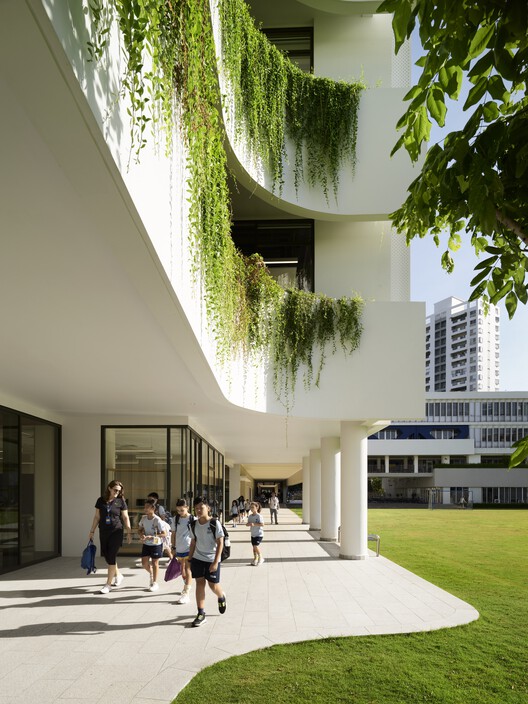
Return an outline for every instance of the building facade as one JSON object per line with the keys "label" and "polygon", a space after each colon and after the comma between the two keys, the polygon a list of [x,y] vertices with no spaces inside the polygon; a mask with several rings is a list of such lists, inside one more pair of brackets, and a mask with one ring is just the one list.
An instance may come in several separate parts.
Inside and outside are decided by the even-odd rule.
{"label": "building facade", "polygon": [[481,300],[467,302],[451,297],[434,304],[434,313],[426,318],[426,392],[481,391],[498,391],[500,379],[500,309],[490,303],[487,313]]}
{"label": "building facade", "polygon": [[466,502],[481,503],[528,504],[528,468],[524,466],[509,470],[508,465],[513,443],[528,435],[528,392],[493,392],[444,394],[427,394],[424,420],[404,423],[395,422],[369,438],[369,477],[381,480],[382,491],[372,498],[428,503],[433,489],[435,502],[446,505],[459,503],[463,497]]}
{"label": "building facade", "polygon": [[[176,114],[170,153],[146,132],[139,160],[134,159],[132,107],[123,92],[123,46],[116,21],[111,24],[99,61],[92,61],[88,48],[94,34],[88,3],[57,0],[4,0],[0,5],[0,193],[2,255],[0,259],[0,329],[4,332],[0,353],[0,572],[58,555],[77,556],[86,540],[96,500],[109,480],[121,480],[134,515],[148,492],[156,490],[169,508],[179,496],[205,493],[220,507],[233,496],[248,495],[255,481],[298,481],[308,470],[312,492],[304,515],[312,527],[335,539],[341,522],[341,556],[350,560],[367,558],[367,437],[390,418],[417,418],[423,406],[423,303],[410,302],[409,255],[404,238],[392,233],[387,214],[397,209],[414,174],[406,154],[389,158],[410,80],[410,50],[406,46],[395,56],[390,16],[374,14],[378,3],[256,0],[247,3],[256,23],[269,30],[271,39],[292,52],[299,28],[303,28],[298,64],[336,82],[362,77],[369,87],[360,98],[355,171],[343,165],[335,195],[294,174],[295,157],[284,161],[282,190],[277,194],[268,170],[252,155],[248,135],[234,126],[232,90],[224,69],[217,3],[211,1],[203,23],[214,32],[217,65],[212,69],[224,100],[221,116],[232,183],[230,210],[242,236],[287,239],[263,254],[278,276],[334,298],[359,294],[365,301],[360,349],[349,355],[330,346],[318,389],[304,387],[302,366],[287,424],[285,407],[276,397],[270,360],[257,357],[246,364],[234,354],[220,363],[202,284],[195,276],[189,172],[194,163]],[[320,495],[321,477],[335,489],[329,502]],[[348,510],[340,520],[341,499]]]}

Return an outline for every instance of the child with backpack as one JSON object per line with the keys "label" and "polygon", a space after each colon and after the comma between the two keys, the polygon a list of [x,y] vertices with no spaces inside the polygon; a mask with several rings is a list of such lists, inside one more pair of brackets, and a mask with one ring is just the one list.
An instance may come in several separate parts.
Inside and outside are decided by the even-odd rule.
{"label": "child with backpack", "polygon": [[155,499],[147,499],[144,506],[145,514],[141,519],[139,524],[138,531],[141,540],[143,544],[142,551],[142,565],[145,570],[149,572],[149,591],[153,592],[159,589],[158,579],[159,567],[159,559],[162,555],[163,549],[162,539],[166,532],[163,521],[155,512]]}
{"label": "child with backpack", "polygon": [[187,604],[190,600],[190,593],[192,581],[192,575],[190,565],[189,551],[193,535],[192,529],[195,519],[189,511],[189,507],[185,499],[179,499],[176,503],[176,512],[174,536],[174,541],[175,555],[181,567],[181,572],[184,583],[184,587],[180,597],[176,603],[179,604]]}
{"label": "child with backpack", "polygon": [[251,502],[250,507],[250,513],[247,520],[247,524],[250,528],[251,538],[251,542],[253,550],[253,560],[250,564],[253,566],[261,566],[265,561],[262,555],[259,547],[262,541],[264,532],[263,533],[264,520],[260,513],[261,507],[259,503],[255,502]]}
{"label": "child with backpack", "polygon": [[205,603],[206,590],[205,586],[206,580],[212,592],[216,595],[218,602],[218,609],[221,615],[226,612],[226,597],[220,584],[220,564],[222,551],[224,543],[224,531],[219,520],[211,519],[209,501],[204,497],[196,497],[193,502],[196,519],[192,525],[193,536],[191,541],[189,554],[192,576],[196,582],[196,598],[198,613],[191,626],[198,627],[206,622]]}

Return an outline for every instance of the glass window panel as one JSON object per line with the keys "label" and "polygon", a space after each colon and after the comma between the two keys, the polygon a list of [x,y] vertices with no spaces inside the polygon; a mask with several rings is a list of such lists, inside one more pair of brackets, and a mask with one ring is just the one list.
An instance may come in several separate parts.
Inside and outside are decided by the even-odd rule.
{"label": "glass window panel", "polygon": [[25,564],[55,556],[58,552],[58,428],[35,419],[27,418],[23,416],[21,420],[20,508],[20,562]]}
{"label": "glass window panel", "polygon": [[18,475],[19,457],[19,420],[17,414],[6,411],[0,411],[0,563],[0,571],[11,569],[18,566],[19,518],[19,479]]}

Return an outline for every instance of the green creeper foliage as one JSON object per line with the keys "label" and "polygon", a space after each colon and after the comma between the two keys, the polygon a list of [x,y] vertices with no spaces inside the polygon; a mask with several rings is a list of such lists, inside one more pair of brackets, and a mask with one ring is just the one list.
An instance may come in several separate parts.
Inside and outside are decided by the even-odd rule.
{"label": "green creeper foliage", "polygon": [[[315,381],[318,385],[328,341],[338,339],[347,354],[358,347],[361,334],[361,299],[346,298],[335,301],[314,293],[285,292],[270,275],[259,254],[245,259],[235,248],[231,235],[231,217],[228,172],[209,0],[89,0],[93,31],[88,47],[90,60],[99,61],[106,50],[111,26],[116,21],[121,37],[124,60],[120,97],[128,97],[132,148],[137,160],[146,143],[150,127],[164,126],[170,146],[174,129],[181,128],[187,152],[190,237],[195,257],[195,274],[203,292],[209,321],[214,331],[218,358],[223,363],[239,352],[245,356],[266,355],[273,361],[277,396],[289,410],[300,364],[308,364],[306,383],[312,382],[312,354],[319,347],[319,364]],[[313,78],[295,69],[253,24],[244,0],[220,0],[226,71],[233,82],[239,133],[245,135],[254,151],[269,165],[276,186],[281,184],[286,135],[291,135],[296,146],[296,182],[305,174],[309,184],[319,184],[327,195],[329,183],[336,193],[339,169],[346,158],[354,168],[358,106],[362,85]],[[293,301],[304,301],[311,315],[291,314]],[[310,155],[303,164],[303,148]],[[303,111],[313,121],[313,125],[303,118]]]}
{"label": "green creeper foliage", "polygon": [[[485,257],[475,268],[470,301],[479,298],[495,304],[504,299],[509,318],[513,316],[519,303],[526,304],[528,300],[527,272],[528,266],[528,2],[521,0],[385,0],[377,11],[393,13],[393,28],[397,51],[417,26],[424,53],[416,64],[423,69],[417,83],[407,94],[408,108],[396,126],[403,131],[392,153],[404,146],[413,161],[417,161],[431,130],[432,121],[443,127],[447,110],[446,99],[458,100],[464,80],[471,86],[463,107],[468,120],[461,130],[450,132],[441,144],[435,144],[427,151],[420,175],[410,185],[407,200],[390,216],[397,230],[406,233],[407,241],[432,234],[437,244],[441,233],[449,232],[448,251],[442,256],[442,266],[450,272],[455,264],[449,250],[457,251],[463,229],[469,234],[476,254]],[[512,466],[518,464],[528,453],[528,444],[512,456]]]}

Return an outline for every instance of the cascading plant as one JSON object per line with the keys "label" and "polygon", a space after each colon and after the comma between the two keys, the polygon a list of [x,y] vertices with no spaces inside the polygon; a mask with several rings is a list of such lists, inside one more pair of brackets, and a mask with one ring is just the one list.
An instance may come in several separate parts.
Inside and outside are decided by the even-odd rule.
{"label": "cascading plant", "polygon": [[[337,339],[347,354],[356,349],[360,342],[362,300],[358,297],[335,300],[322,295],[293,290],[284,291],[272,278],[259,255],[246,258],[236,250],[231,235],[231,213],[224,129],[219,107],[220,96],[209,0],[89,0],[93,31],[88,46],[90,60],[99,60],[108,44],[112,22],[117,22],[125,61],[120,96],[129,99],[131,149],[138,160],[148,138],[148,125],[165,127],[168,145],[172,144],[172,130],[181,129],[187,155],[190,240],[195,256],[195,274],[202,286],[208,317],[214,330],[218,359],[224,363],[240,350],[245,356],[266,355],[273,361],[276,396],[290,409],[300,365],[306,365],[305,385],[319,384],[328,344],[335,353]],[[244,0],[218,0],[222,27],[224,68],[233,87],[236,107],[237,130],[270,169],[276,189],[282,187],[286,136],[295,144],[295,183],[305,177],[310,185],[318,184],[328,197],[329,183],[337,194],[339,168],[346,159],[354,169],[360,83],[349,84],[304,74],[287,60],[254,25]],[[314,383],[314,354],[319,354]]]}

